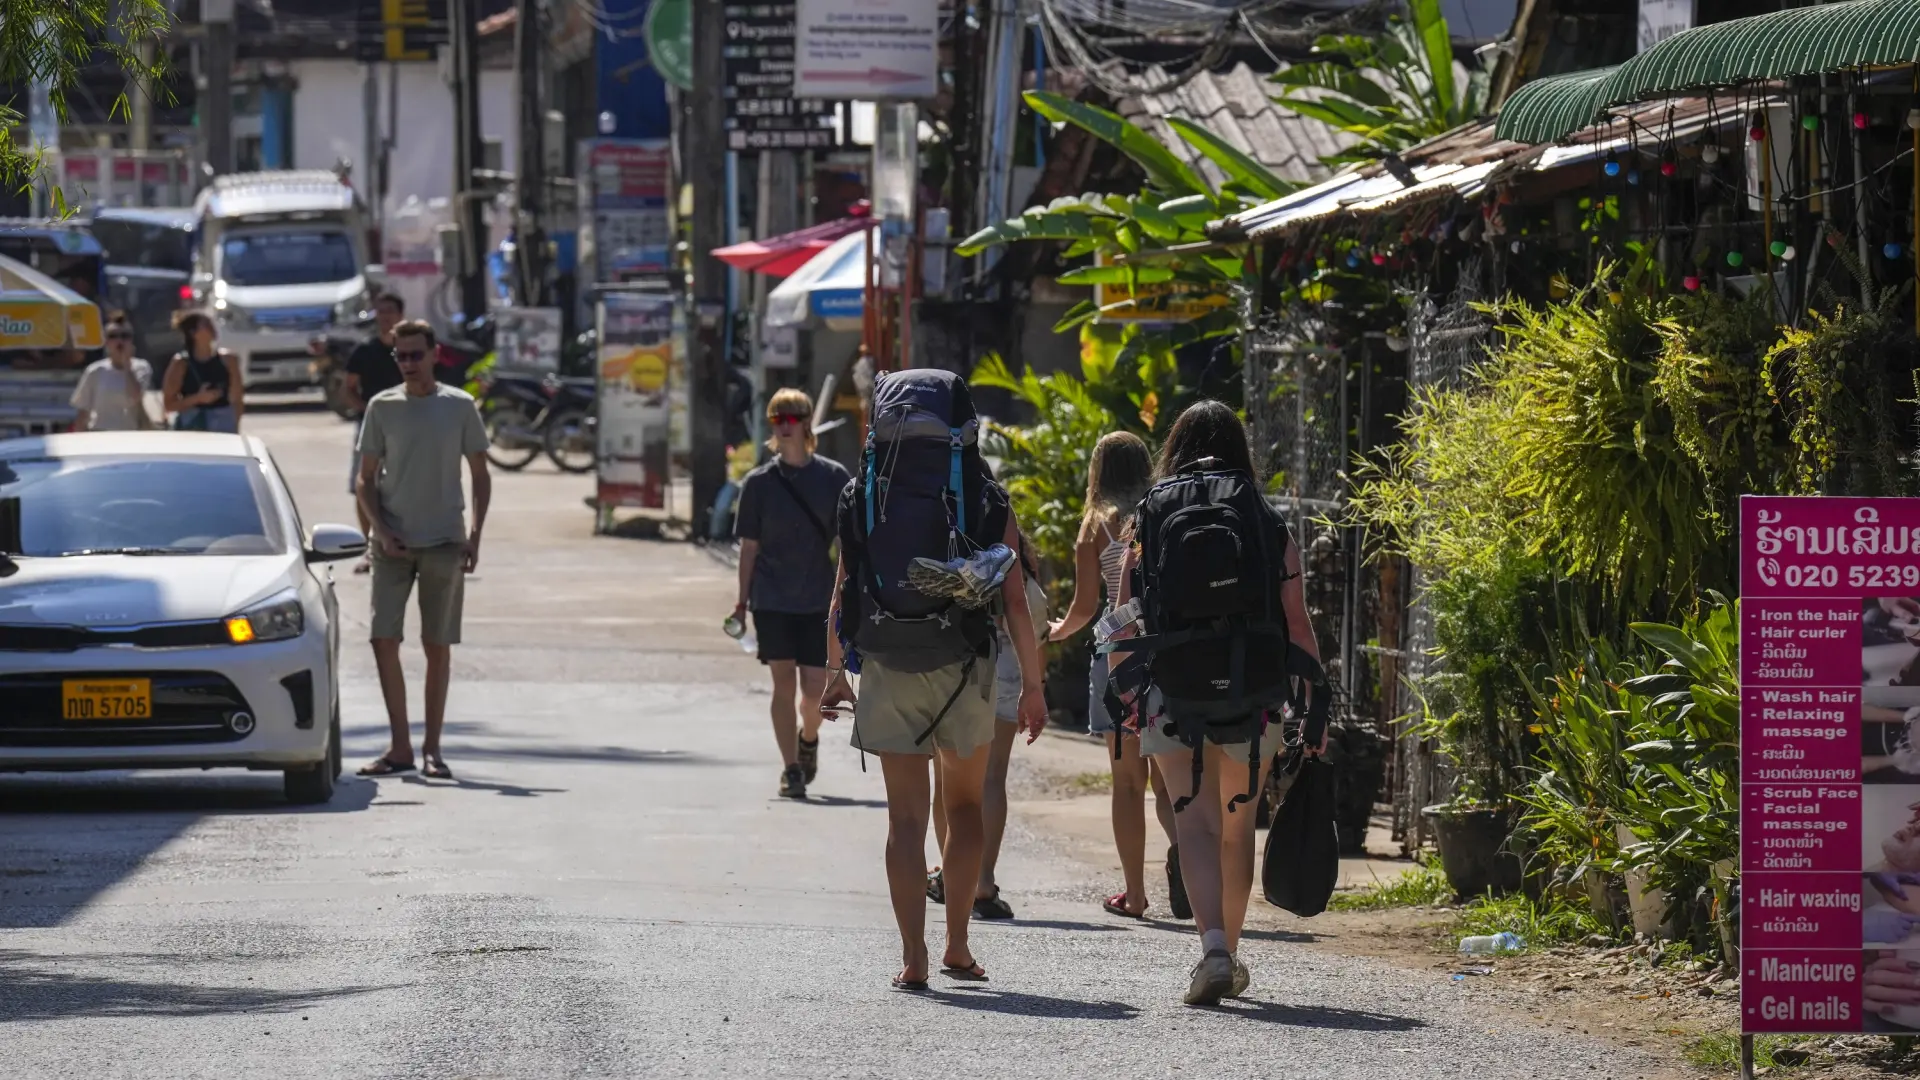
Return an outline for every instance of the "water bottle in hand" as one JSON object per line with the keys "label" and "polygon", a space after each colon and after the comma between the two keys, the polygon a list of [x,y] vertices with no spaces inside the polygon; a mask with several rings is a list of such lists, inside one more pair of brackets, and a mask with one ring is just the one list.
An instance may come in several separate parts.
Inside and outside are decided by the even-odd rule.
{"label": "water bottle in hand", "polygon": [[730,614],[723,622],[723,632],[736,641],[745,653],[752,655],[757,654],[757,641],[744,620],[738,614]]}

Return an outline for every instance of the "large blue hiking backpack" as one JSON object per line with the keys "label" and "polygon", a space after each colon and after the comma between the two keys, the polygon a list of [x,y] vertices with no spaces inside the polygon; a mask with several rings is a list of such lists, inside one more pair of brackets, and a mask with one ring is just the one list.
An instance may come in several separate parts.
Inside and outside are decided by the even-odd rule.
{"label": "large blue hiking backpack", "polygon": [[970,555],[1002,539],[1007,498],[978,455],[978,418],[965,380],[939,368],[881,373],[873,390],[870,425],[852,506],[859,542],[843,594],[842,630],[861,656],[903,673],[926,673],[989,654],[994,629],[990,611],[966,609],[949,598],[928,595],[909,584],[908,571],[915,557],[940,561]]}

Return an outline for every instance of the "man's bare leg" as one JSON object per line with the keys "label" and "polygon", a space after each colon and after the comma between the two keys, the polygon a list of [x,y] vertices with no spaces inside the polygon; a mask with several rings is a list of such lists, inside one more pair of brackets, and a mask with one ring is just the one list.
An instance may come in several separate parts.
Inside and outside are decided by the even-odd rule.
{"label": "man's bare leg", "polygon": [[423,643],[426,665],[425,705],[426,715],[422,749],[423,757],[438,759],[441,753],[441,736],[444,725],[450,678],[451,647],[443,644]]}
{"label": "man's bare leg", "polygon": [[[797,763],[795,700],[797,685],[796,662],[789,660],[770,660],[767,664],[772,682],[772,699],[770,705],[770,717],[776,741],[784,766],[791,767]],[[818,712],[816,692],[813,708],[808,710],[817,717]]]}
{"label": "man's bare leg", "polygon": [[411,744],[405,679],[401,659],[401,641],[397,639],[373,639],[372,644],[380,685],[390,725],[390,746],[385,755],[386,760],[395,765],[411,764],[414,758]]}

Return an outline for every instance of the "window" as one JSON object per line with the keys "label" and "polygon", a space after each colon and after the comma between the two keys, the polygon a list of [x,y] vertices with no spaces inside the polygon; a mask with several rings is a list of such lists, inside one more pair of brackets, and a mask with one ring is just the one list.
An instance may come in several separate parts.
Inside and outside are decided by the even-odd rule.
{"label": "window", "polygon": [[280,286],[345,281],[361,272],[350,238],[342,231],[309,231],[241,234],[225,238],[221,245],[221,276],[231,286]]}
{"label": "window", "polygon": [[0,552],[39,557],[55,557],[90,551],[131,551],[146,554],[215,555],[271,555],[285,550],[278,514],[271,511],[269,490],[256,462],[243,458],[134,458],[101,455],[58,459],[0,460],[0,531],[12,532],[16,521],[18,536],[0,535]]}
{"label": "window", "polygon": [[105,249],[108,262],[113,264],[192,273],[191,233],[184,227],[131,219],[99,217],[93,221],[92,231]]}

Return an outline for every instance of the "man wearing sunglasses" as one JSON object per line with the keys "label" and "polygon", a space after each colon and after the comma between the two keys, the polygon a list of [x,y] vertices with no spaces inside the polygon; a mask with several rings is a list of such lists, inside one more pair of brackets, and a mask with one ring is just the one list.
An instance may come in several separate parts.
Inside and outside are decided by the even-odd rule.
{"label": "man wearing sunglasses", "polygon": [[134,356],[134,334],[124,312],[113,312],[105,329],[106,358],[94,362],[85,369],[70,401],[77,411],[74,431],[116,431],[139,430],[151,427],[151,420],[145,408],[144,395],[151,383],[152,371],[148,361]]}
{"label": "man wearing sunglasses", "polygon": [[[425,723],[420,770],[425,777],[452,779],[440,749],[450,677],[450,647],[459,642],[465,575],[476,569],[490,498],[490,479],[485,451],[489,443],[471,395],[435,380],[434,332],[424,321],[405,321],[393,328],[393,357],[403,382],[369,399],[359,439],[360,466],[357,499],[372,528],[372,603],[371,640],[392,735],[388,751],[358,771],[368,777],[410,772],[415,768],[401,655],[406,605],[417,584],[419,592],[420,634],[426,660]],[[473,510],[471,530],[467,528],[460,471],[463,457],[471,479]]]}

